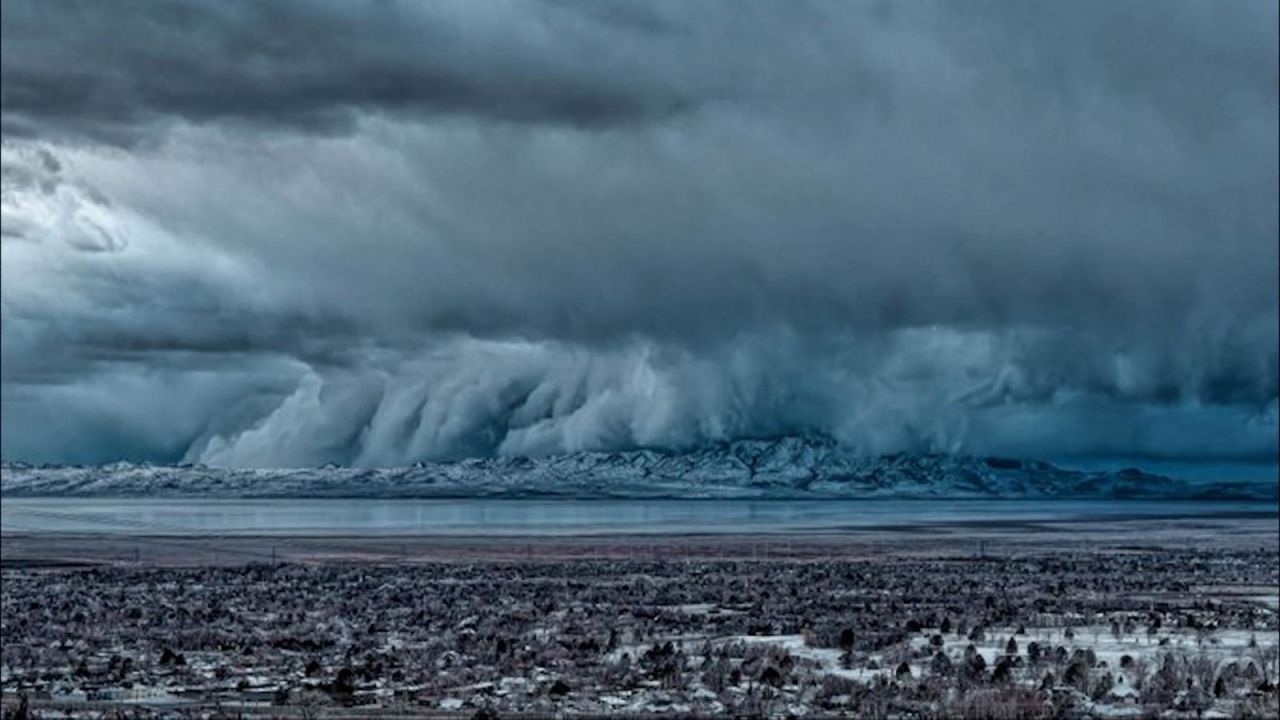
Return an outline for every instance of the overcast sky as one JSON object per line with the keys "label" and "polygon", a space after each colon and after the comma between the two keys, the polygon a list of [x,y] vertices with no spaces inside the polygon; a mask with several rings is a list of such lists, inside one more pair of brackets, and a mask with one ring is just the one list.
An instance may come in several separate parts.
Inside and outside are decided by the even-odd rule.
{"label": "overcast sky", "polygon": [[1002,2],[86,2],[5,0],[3,8],[3,454],[6,460],[96,462],[125,459],[241,466],[392,465],[437,458],[648,446],[680,448],[735,437],[824,432],[862,452],[960,452],[1080,461],[1275,466],[1278,410],[1277,4],[1274,0]]}

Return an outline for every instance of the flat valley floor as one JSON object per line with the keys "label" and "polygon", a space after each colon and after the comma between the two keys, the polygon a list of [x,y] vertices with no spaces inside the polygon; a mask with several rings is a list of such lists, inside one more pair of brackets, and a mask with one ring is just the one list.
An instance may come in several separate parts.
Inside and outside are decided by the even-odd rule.
{"label": "flat valley floor", "polygon": [[955,522],[800,533],[549,536],[313,536],[3,533],[0,669],[5,713],[56,717],[224,717],[242,715],[309,717],[639,717],[1274,717],[1279,706],[1280,556],[1275,513],[1192,517],[1139,517],[1030,522]]}

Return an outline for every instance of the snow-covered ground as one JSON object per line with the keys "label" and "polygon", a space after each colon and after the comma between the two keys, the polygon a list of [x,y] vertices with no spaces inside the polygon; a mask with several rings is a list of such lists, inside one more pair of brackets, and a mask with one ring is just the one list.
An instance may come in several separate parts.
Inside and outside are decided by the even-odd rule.
{"label": "snow-covered ground", "polygon": [[1014,557],[883,555],[862,559],[776,560],[629,560],[253,564],[184,567],[104,566],[88,570],[5,568],[1,588],[4,644],[0,649],[0,685],[7,703],[25,693],[41,703],[181,701],[246,705],[307,704],[337,712],[349,705],[475,714],[484,708],[598,716],[606,713],[864,716],[886,714],[889,707],[932,716],[988,717],[994,709],[1021,708],[1024,715],[1222,714],[1252,718],[1277,710],[1277,609],[1263,600],[1279,569],[1276,551],[1256,548],[1084,551],[1077,549]]}

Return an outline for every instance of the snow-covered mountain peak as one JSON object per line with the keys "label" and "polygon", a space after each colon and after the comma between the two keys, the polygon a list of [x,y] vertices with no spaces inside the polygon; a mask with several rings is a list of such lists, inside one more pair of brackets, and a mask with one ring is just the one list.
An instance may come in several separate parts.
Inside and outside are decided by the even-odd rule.
{"label": "snow-covered mountain peak", "polygon": [[0,473],[0,491],[7,495],[294,497],[427,497],[520,496],[732,498],[797,497],[823,498],[1243,498],[1275,496],[1275,486],[1243,483],[1196,485],[1131,469],[1115,472],[1085,472],[1063,469],[1042,461],[932,454],[859,455],[822,436],[733,440],[686,452],[646,449],[617,452],[579,452],[541,457],[510,456],[377,469],[334,467],[294,469],[218,469],[198,465],[156,466],[120,463],[104,466],[33,466],[7,462]]}

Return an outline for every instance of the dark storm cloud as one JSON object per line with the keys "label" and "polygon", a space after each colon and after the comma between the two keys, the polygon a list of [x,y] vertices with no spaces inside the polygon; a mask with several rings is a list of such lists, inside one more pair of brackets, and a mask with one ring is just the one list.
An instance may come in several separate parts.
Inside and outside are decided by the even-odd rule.
{"label": "dark storm cloud", "polygon": [[682,111],[697,99],[677,81],[659,82],[641,73],[646,63],[629,38],[616,35],[637,26],[630,22],[617,29],[580,19],[643,18],[643,11],[597,9],[581,15],[549,5],[486,6],[467,13],[452,4],[408,2],[351,3],[257,2],[56,2],[3,4],[3,101],[5,134],[24,136],[56,134],[125,143],[148,139],[167,122],[237,122],[321,132],[346,131],[362,112],[403,112],[471,115],[503,121],[594,127],[648,121]]}
{"label": "dark storm cloud", "polygon": [[226,464],[402,463],[428,457],[638,446],[683,447],[738,436],[824,431],[868,452],[907,450],[1230,460],[1274,458],[1277,446],[1277,5],[1245,1],[1219,4],[1114,2],[954,3],[4,3],[3,8],[4,227],[4,454],[39,459],[197,459]]}

